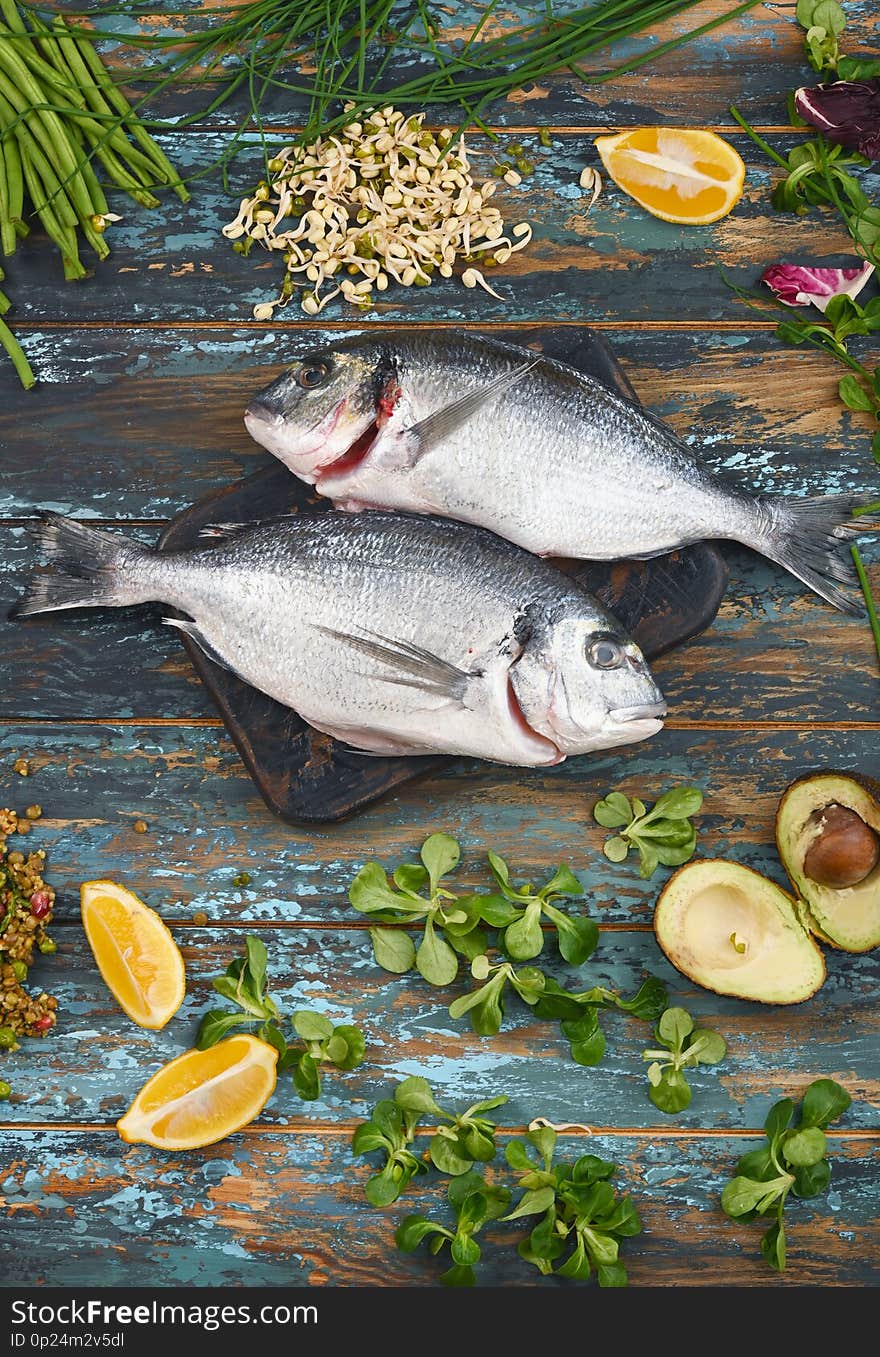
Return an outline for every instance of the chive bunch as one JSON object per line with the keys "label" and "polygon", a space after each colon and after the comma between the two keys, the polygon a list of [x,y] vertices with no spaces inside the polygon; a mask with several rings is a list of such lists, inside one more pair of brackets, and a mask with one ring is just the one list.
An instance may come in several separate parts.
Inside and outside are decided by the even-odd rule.
{"label": "chive bunch", "polygon": [[[162,185],[172,186],[184,202],[189,194],[169,161],[138,119],[122,93],[111,80],[93,46],[71,34],[62,18],[56,17],[49,28],[33,14],[27,27],[13,0],[0,0],[0,247],[5,257],[14,255],[19,240],[29,234],[28,216],[36,216],[60,251],[66,280],[84,278],[87,272],[78,252],[80,235],[100,260],[110,253],[103,234],[107,223],[119,218],[110,212],[97,168],[103,169],[108,185],[124,190],[145,208],[159,205],[152,188]],[[33,386],[34,376],[20,347],[4,323],[0,322],[0,340],[12,359],[23,386]],[[0,293],[0,316],[9,308],[9,301]]]}
{"label": "chive bunch", "polygon": [[[326,136],[385,103],[403,109],[456,108],[461,126],[482,125],[481,115],[490,103],[564,68],[588,84],[601,83],[639,67],[753,8],[760,0],[745,0],[706,22],[615,65],[586,71],[578,63],[603,56],[614,46],[692,8],[702,0],[597,0],[585,6],[545,0],[534,20],[488,37],[488,25],[501,0],[488,0],[480,17],[466,38],[446,39],[441,28],[442,16],[425,0],[253,0],[237,6],[162,10],[162,19],[185,16],[188,32],[120,34],[100,26],[108,15],[133,15],[127,4],[77,12],[93,26],[73,29],[82,42],[104,38],[148,52],[150,57],[131,77],[150,86],[137,111],[169,87],[212,85],[209,102],[171,124],[154,119],[147,125],[179,128],[206,119],[242,90],[249,106],[219,160],[225,169],[251,128],[264,137],[264,106],[271,93],[304,98],[309,105],[301,136],[304,144]],[[389,69],[393,59],[405,59],[410,74],[396,79]],[[205,26],[191,31],[193,21]]]}

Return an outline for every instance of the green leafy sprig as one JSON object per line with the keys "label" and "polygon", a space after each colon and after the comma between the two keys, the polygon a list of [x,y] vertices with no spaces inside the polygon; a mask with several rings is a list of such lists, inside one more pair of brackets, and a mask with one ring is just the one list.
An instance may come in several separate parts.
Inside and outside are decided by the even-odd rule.
{"label": "green leafy sprig", "polygon": [[224,975],[211,980],[214,990],[235,1005],[239,1011],[211,1010],[202,1017],[197,1038],[198,1049],[208,1049],[240,1026],[256,1027],[256,1036],[276,1048],[279,1053],[277,1069],[281,1072],[291,1071],[295,1089],[303,1100],[317,1100],[321,1091],[320,1066],[328,1064],[342,1070],[352,1070],[364,1062],[365,1040],[362,1032],[353,1025],[335,1025],[322,1013],[306,1010],[295,1011],[290,1021],[302,1044],[289,1044],[282,1030],[285,1019],[269,993],[267,949],[261,939],[250,934],[245,940],[245,953],[231,962]]}
{"label": "green leafy sprig", "polygon": [[429,1250],[436,1256],[445,1247],[449,1248],[453,1266],[441,1276],[440,1282],[448,1286],[474,1286],[476,1279],[474,1269],[481,1257],[481,1249],[475,1237],[488,1223],[502,1217],[510,1202],[511,1193],[507,1188],[487,1184],[480,1172],[472,1171],[452,1179],[446,1194],[454,1215],[454,1230],[424,1216],[412,1215],[404,1219],[396,1231],[395,1238],[398,1248],[404,1252],[412,1252],[424,1241],[428,1241]]}
{"label": "green leafy sprig", "polygon": [[827,1143],[824,1129],[849,1109],[851,1098],[847,1091],[831,1079],[823,1078],[812,1082],[804,1093],[799,1120],[793,1125],[795,1106],[791,1098],[780,1100],[770,1110],[765,1122],[766,1144],[744,1155],[737,1164],[736,1175],[722,1190],[721,1207],[730,1218],[746,1220],[769,1215],[776,1217],[761,1240],[761,1253],[770,1267],[781,1273],[786,1266],[786,1238],[783,1216],[786,1203],[791,1193],[800,1198],[812,1198],[827,1190],[832,1171],[826,1157]]}
{"label": "green leafy sprig", "polygon": [[509,985],[526,1004],[533,1007],[544,989],[547,978],[538,967],[523,967],[518,970],[508,961],[493,964],[487,955],[479,955],[472,961],[471,970],[473,977],[484,983],[453,1001],[449,1008],[449,1016],[455,1019],[468,1014],[472,1030],[480,1036],[493,1036],[499,1032],[505,1011],[505,993]]}
{"label": "green leafy sprig", "polygon": [[590,1154],[579,1157],[573,1164],[553,1164],[558,1134],[550,1127],[530,1130],[525,1138],[511,1141],[505,1151],[507,1163],[518,1175],[522,1194],[505,1221],[540,1215],[540,1221],[517,1247],[521,1256],[544,1274],[587,1280],[595,1270],[600,1287],[618,1287],[627,1285],[626,1269],[619,1256],[622,1241],[641,1232],[641,1221],[629,1195],[620,1198],[609,1181],[618,1166]]}
{"label": "green leafy sprig", "polygon": [[362,1123],[355,1130],[352,1141],[352,1153],[357,1156],[377,1151],[384,1155],[384,1161],[378,1171],[367,1180],[364,1191],[368,1201],[375,1207],[386,1207],[396,1200],[415,1176],[427,1173],[429,1165],[409,1149],[415,1139],[415,1129],[420,1118],[420,1113],[405,1108],[393,1100],[385,1099],[376,1104],[369,1120]]}
{"label": "green leafy sprig", "polygon": [[448,985],[458,974],[460,952],[469,958],[486,949],[485,937],[477,930],[480,919],[477,896],[458,896],[440,884],[460,862],[460,846],[451,836],[439,833],[429,836],[420,849],[420,864],[406,863],[395,868],[391,884],[381,866],[375,862],[367,862],[357,874],[350,888],[349,899],[354,908],[381,923],[423,924],[423,935],[417,947],[407,932],[377,926],[370,929],[375,959],[382,968],[401,975],[415,967],[428,982],[436,986]]}
{"label": "green leafy sprig", "polygon": [[561,911],[556,902],[562,899],[582,896],[584,891],[580,881],[567,866],[560,866],[546,882],[537,889],[529,884],[518,888],[512,884],[508,864],[498,855],[489,850],[488,863],[501,895],[480,898],[479,908],[482,921],[501,930],[500,946],[514,961],[532,960],[542,952],[545,940],[542,922],[549,923],[556,934],[558,949],[564,960],[575,966],[583,965],[595,949],[599,937],[597,924],[586,915],[572,916]]}
{"label": "green leafy sprig", "polygon": [[[548,935],[554,935],[561,958],[578,967],[590,958],[599,940],[598,926],[585,914],[571,914],[560,908],[561,901],[583,896],[583,886],[568,866],[559,866],[541,885],[515,884],[507,861],[491,850],[487,857],[495,888],[491,893],[456,895],[444,883],[460,861],[460,845],[447,834],[434,834],[421,846],[419,863],[397,866],[390,881],[378,863],[367,863],[358,873],[349,892],[352,905],[378,921],[370,930],[375,958],[383,968],[402,975],[414,967],[434,985],[446,985],[458,976],[459,957],[464,957],[478,986],[453,1001],[448,1011],[454,1020],[466,1015],[475,1034],[494,1037],[501,1029],[507,997],[511,991],[540,1016],[559,1020],[575,1061],[595,1065],[606,1049],[597,1014],[600,1007],[628,1008],[631,1002],[614,991],[598,988],[576,994],[561,987],[538,966],[515,964],[541,956]],[[407,932],[380,923],[424,921],[424,934],[418,949]],[[680,789],[664,798],[671,809],[694,807],[693,789]],[[663,1000],[658,1010],[651,1006],[647,1019],[655,1020],[666,1003],[666,988],[652,978],[652,993]],[[669,817],[657,816],[661,849],[668,852]],[[489,953],[493,929],[500,953],[496,961]]]}
{"label": "green leafy sprig", "polygon": [[294,1086],[303,1100],[316,1100],[321,1090],[320,1068],[326,1063],[344,1072],[356,1068],[363,1062],[365,1054],[365,1040],[362,1032],[353,1025],[334,1025],[323,1013],[307,1010],[298,1010],[292,1016],[293,1027],[304,1042],[304,1047],[287,1045],[285,1050],[280,1053],[279,1070],[291,1069]]}
{"label": "green leafy sprig", "polygon": [[438,1104],[427,1080],[419,1076],[412,1076],[401,1083],[395,1091],[395,1102],[408,1113],[419,1116],[429,1115],[441,1122],[431,1140],[428,1153],[431,1161],[438,1170],[451,1176],[457,1176],[467,1173],[475,1163],[489,1163],[496,1155],[495,1124],[482,1114],[505,1104],[508,1100],[506,1094],[475,1102],[462,1113],[449,1113]]}
{"label": "green leafy sprig", "polygon": [[[457,894],[441,884],[460,863],[460,846],[447,834],[434,834],[421,846],[419,863],[406,863],[396,867],[390,883],[380,864],[370,861],[358,872],[348,894],[353,907],[377,920],[370,933],[375,959],[382,968],[401,975],[415,967],[424,978],[436,986],[449,985],[459,972],[459,956],[470,962],[487,951],[489,941],[483,925],[500,930],[500,944],[514,961],[530,960],[539,955],[545,944],[544,923],[555,931],[559,952],[571,964],[580,965],[590,956],[598,940],[598,927],[587,915],[571,916],[558,907],[561,900],[584,895],[582,885],[567,866],[560,866],[541,887],[514,885],[507,862],[492,851],[487,856],[497,890],[489,894]],[[423,934],[418,947],[402,929],[379,926],[387,923],[423,924]]]}
{"label": "green leafy sprig", "polygon": [[643,1052],[643,1059],[653,1062],[648,1066],[649,1096],[652,1102],[659,1110],[673,1115],[687,1108],[691,1101],[692,1091],[682,1071],[700,1064],[716,1064],[723,1060],[727,1051],[726,1042],[720,1034],[709,1029],[695,1028],[691,1015],[681,1007],[666,1008],[661,1015],[655,1029],[656,1041],[663,1049],[648,1049]]}
{"label": "green leafy sprig", "polygon": [[796,19],[806,31],[805,46],[810,65],[819,73],[837,72],[839,61],[838,38],[847,25],[844,12],[836,0],[797,0]]}
{"label": "green leafy sprig", "polygon": [[617,1008],[647,1022],[656,1022],[668,1003],[666,986],[656,977],[648,975],[634,995],[627,999],[618,992],[600,986],[578,993],[567,990],[548,977],[535,1007],[537,1016],[559,1022],[562,1034],[569,1043],[571,1058],[583,1066],[595,1066],[604,1056],[606,1043],[599,1016],[601,1009]]}
{"label": "green leafy sprig", "polygon": [[833,80],[861,81],[880,77],[880,60],[873,58],[853,58],[840,53],[838,39],[847,26],[845,12],[835,0],[797,0],[796,19],[805,30],[805,48],[810,65],[821,75],[827,75]]}
{"label": "green leafy sprig", "polygon": [[631,849],[637,850],[639,857],[639,873],[642,878],[649,878],[659,865],[678,866],[689,860],[696,848],[696,830],[690,819],[702,808],[703,796],[698,787],[686,786],[673,789],[661,796],[650,810],[640,798],[630,799],[621,792],[611,791],[593,809],[594,819],[605,828],[618,829],[619,833],[605,841],[603,851],[609,860],[616,863],[624,861]]}

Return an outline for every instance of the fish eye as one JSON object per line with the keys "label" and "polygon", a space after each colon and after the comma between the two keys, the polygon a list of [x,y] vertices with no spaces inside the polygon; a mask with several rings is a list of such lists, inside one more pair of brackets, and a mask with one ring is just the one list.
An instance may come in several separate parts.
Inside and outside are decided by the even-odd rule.
{"label": "fish eye", "polygon": [[624,658],[624,652],[622,646],[611,637],[605,636],[592,640],[587,649],[587,660],[595,668],[602,670],[610,670],[620,666]]}
{"label": "fish eye", "polygon": [[317,361],[304,363],[297,374],[297,380],[300,386],[308,391],[320,387],[329,375],[330,368],[327,363]]}

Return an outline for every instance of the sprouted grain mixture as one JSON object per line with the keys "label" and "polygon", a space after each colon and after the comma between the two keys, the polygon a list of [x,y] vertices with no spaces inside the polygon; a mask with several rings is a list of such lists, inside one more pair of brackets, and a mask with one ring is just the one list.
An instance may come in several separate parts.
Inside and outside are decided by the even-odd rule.
{"label": "sprouted grain mixture", "polygon": [[42,849],[28,853],[8,847],[7,840],[30,830],[32,823],[40,817],[41,808],[33,804],[22,816],[9,809],[0,809],[0,1053],[18,1049],[17,1037],[44,1037],[56,1023],[57,1000],[45,993],[32,993],[24,985],[36,954],[54,954],[57,945],[47,932],[53,916],[55,892],[44,880],[45,853]]}
{"label": "sprouted grain mixture", "polygon": [[[503,263],[529,243],[533,232],[527,221],[516,224],[506,236],[501,211],[490,203],[498,179],[475,183],[465,143],[446,128],[435,134],[423,127],[424,114],[409,116],[387,107],[307,147],[287,147],[268,163],[272,181],[259,183],[252,196],[242,200],[238,216],[222,230],[238,252],[246,255],[255,241],[267,250],[282,252],[287,269],[278,298],[254,306],[254,318],[267,321],[302,288],[300,303],[305,314],[316,315],[337,295],[366,310],[393,280],[405,286],[429,286],[434,276],[450,278],[459,260],[465,264],[460,281],[498,296],[481,271]],[[497,177],[513,187],[521,182],[521,172],[505,164]],[[534,168],[523,161],[523,174]]]}

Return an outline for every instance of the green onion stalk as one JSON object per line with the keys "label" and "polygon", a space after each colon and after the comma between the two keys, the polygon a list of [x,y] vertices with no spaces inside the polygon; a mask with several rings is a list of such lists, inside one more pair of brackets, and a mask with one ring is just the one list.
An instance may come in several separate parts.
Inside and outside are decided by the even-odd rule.
{"label": "green onion stalk", "polygon": [[[109,186],[123,190],[144,207],[158,207],[157,187],[172,187],[185,202],[189,195],[182,180],[109,76],[93,46],[72,35],[60,15],[49,26],[33,14],[27,24],[14,0],[0,0],[0,249],[6,258],[12,256],[35,218],[59,250],[65,279],[82,279],[88,274],[79,252],[82,239],[100,261],[110,253],[104,235],[107,223],[118,218],[111,214],[99,172]],[[32,387],[35,378],[20,347],[4,323],[0,338],[24,387]],[[0,314],[8,308],[8,299],[3,298]]]}
{"label": "green onion stalk", "polygon": [[[35,385],[35,377],[27,358],[18,340],[3,318],[12,305],[4,292],[0,291],[0,343],[11,360],[23,388],[28,389]],[[5,278],[4,271],[0,267],[0,282]]]}

